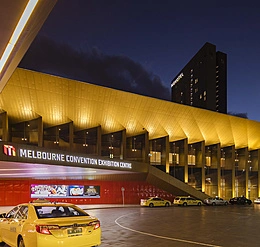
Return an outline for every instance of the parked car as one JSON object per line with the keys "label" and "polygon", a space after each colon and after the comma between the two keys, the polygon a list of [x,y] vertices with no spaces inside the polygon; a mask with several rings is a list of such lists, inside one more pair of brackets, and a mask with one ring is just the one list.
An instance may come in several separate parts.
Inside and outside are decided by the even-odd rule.
{"label": "parked car", "polygon": [[171,202],[168,200],[163,199],[159,197],[150,197],[146,199],[141,199],[140,204],[142,206],[154,207],[159,206],[163,206],[167,207],[171,206]]}
{"label": "parked car", "polygon": [[197,205],[199,206],[203,204],[203,202],[202,201],[189,196],[178,196],[176,197],[175,197],[174,201],[174,205],[182,206]]}
{"label": "parked car", "polygon": [[91,216],[83,210],[73,204],[57,203],[53,203],[42,201],[35,202],[21,204],[16,206],[7,213],[1,214],[0,223],[0,243],[4,242],[12,247],[34,247],[57,246],[71,246],[76,247],[89,246],[97,246],[101,244],[101,232],[100,221],[95,217]]}
{"label": "parked car", "polygon": [[210,197],[208,198],[206,198],[203,202],[207,205],[213,205],[211,206],[220,205],[226,205],[224,206],[228,205],[228,201],[223,199],[219,197],[213,197],[215,198]]}
{"label": "parked car", "polygon": [[259,197],[255,199],[254,202],[256,204],[260,204],[260,197]]}
{"label": "parked car", "polygon": [[230,204],[235,205],[233,204],[242,205],[247,205],[245,204],[251,205],[252,203],[252,201],[251,200],[246,198],[247,197],[242,196],[240,197],[235,197],[230,199],[229,202]]}

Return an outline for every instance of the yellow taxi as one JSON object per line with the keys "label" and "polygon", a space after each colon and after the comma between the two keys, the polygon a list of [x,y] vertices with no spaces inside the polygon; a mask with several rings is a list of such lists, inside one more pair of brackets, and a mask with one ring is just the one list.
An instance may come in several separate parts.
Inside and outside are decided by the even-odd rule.
{"label": "yellow taxi", "polygon": [[171,202],[168,200],[163,199],[159,197],[150,197],[146,199],[141,199],[140,204],[142,206],[154,207],[158,206],[162,206],[167,207],[171,206]]}
{"label": "yellow taxi", "polygon": [[174,198],[174,202],[173,203],[174,205],[183,206],[190,206],[195,205],[200,206],[204,203],[202,201],[189,196],[178,196]]}
{"label": "yellow taxi", "polygon": [[12,247],[44,247],[48,246],[57,247],[86,247],[97,246],[101,244],[101,231],[100,222],[97,218],[90,215],[80,208],[73,204],[65,203],[55,203],[38,201],[36,202],[20,204],[16,206],[8,212],[0,215],[0,243],[3,242]]}

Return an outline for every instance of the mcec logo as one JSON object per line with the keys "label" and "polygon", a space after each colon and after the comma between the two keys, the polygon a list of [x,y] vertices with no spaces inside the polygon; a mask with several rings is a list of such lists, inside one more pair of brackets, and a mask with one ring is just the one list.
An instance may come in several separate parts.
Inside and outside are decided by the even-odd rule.
{"label": "mcec logo", "polygon": [[15,147],[14,147],[10,145],[4,145],[3,148],[4,150],[3,151],[5,155],[10,156],[16,156],[16,151]]}

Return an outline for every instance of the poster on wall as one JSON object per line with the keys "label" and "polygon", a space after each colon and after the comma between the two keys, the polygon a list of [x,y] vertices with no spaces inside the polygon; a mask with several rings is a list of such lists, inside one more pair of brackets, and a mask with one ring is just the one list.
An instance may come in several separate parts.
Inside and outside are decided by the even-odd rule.
{"label": "poster on wall", "polygon": [[100,198],[100,186],[86,185],[57,185],[37,184],[31,184],[31,198],[48,198],[46,197],[53,198]]}

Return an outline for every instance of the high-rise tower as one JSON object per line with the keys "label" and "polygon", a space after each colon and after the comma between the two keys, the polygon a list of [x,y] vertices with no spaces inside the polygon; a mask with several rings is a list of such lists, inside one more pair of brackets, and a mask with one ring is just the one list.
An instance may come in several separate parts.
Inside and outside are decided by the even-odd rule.
{"label": "high-rise tower", "polygon": [[216,50],[216,46],[207,42],[195,55],[181,71],[177,75],[172,81],[171,83],[172,101],[178,103],[215,111],[222,113],[227,113],[227,56],[226,54]]}

